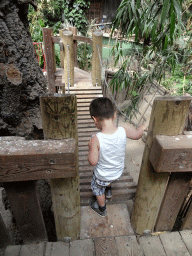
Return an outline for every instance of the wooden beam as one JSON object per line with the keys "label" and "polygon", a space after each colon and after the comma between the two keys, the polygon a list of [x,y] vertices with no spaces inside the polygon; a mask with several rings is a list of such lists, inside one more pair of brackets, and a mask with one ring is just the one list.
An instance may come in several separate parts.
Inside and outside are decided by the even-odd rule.
{"label": "wooden beam", "polygon": [[163,199],[157,220],[155,226],[155,231],[172,231],[173,228],[183,202],[188,193],[190,188],[189,184],[192,177],[192,173],[181,173],[177,172],[179,173],[172,173]]}
{"label": "wooden beam", "polygon": [[85,42],[89,43],[92,47],[93,44],[93,40],[90,38],[82,36],[74,35],[73,36],[73,40]]}
{"label": "wooden beam", "polygon": [[149,158],[156,172],[192,172],[192,136],[190,135],[167,136],[161,135],[157,135],[154,140],[152,146]]}
{"label": "wooden beam", "polygon": [[191,97],[186,97],[157,97],[154,101],[149,125],[148,130],[148,135],[144,151],[143,156],[140,172],[137,189],[136,196],[131,218],[132,227],[134,228],[137,233],[142,235],[145,230],[153,231],[162,201],[165,193],[169,178],[169,173],[159,173],[155,172],[152,165],[149,160],[149,156],[153,141],[156,135],[165,135],[176,136],[182,133],[185,123],[191,101]]}
{"label": "wooden beam", "polygon": [[17,225],[23,239],[23,242],[26,243],[43,241],[47,241],[47,236],[43,218],[41,210],[40,205],[36,192],[35,181],[24,181],[22,182],[3,183],[3,185],[7,194],[8,199],[11,205],[11,208],[13,212],[13,215],[16,220]]}
{"label": "wooden beam", "polygon": [[53,32],[52,28],[42,28],[43,34],[43,40],[45,53],[46,63],[47,74],[48,82],[48,90],[50,94],[54,94],[56,92],[55,85],[55,76],[56,68],[55,53],[55,49],[54,45],[52,41]]}
{"label": "wooden beam", "polygon": [[50,140],[46,141],[36,140],[31,141],[23,140],[4,142],[4,148],[3,145],[0,149],[0,182],[24,181],[29,180],[35,180],[55,178],[72,177],[76,176],[75,162],[76,156],[76,141],[73,139],[69,139],[67,140],[59,140],[61,141]]}
{"label": "wooden beam", "polygon": [[189,208],[185,217],[182,224],[181,229],[182,230],[189,229],[187,230],[192,230],[192,200],[189,206]]}

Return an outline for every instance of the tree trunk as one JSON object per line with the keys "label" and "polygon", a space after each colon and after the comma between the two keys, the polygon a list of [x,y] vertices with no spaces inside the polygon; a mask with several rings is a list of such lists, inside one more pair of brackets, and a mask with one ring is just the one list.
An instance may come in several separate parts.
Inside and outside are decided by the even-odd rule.
{"label": "tree trunk", "polygon": [[27,17],[29,4],[26,2],[33,2],[28,0],[1,0],[0,3],[0,136],[11,136],[9,135],[24,136],[30,138],[37,138],[38,131],[42,129],[40,114],[39,98],[46,90],[46,81],[40,68],[34,52],[33,43],[28,28],[28,19]]}

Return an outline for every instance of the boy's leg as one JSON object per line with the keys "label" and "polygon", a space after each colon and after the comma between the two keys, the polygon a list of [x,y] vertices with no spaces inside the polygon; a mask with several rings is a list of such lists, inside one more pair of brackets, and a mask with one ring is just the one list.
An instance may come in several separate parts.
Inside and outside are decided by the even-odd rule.
{"label": "boy's leg", "polygon": [[110,199],[112,196],[112,191],[111,184],[110,184],[106,187],[105,194],[106,198]]}
{"label": "boy's leg", "polygon": [[103,193],[102,195],[96,196],[96,197],[98,204],[100,207],[104,207],[105,205],[105,194]]}

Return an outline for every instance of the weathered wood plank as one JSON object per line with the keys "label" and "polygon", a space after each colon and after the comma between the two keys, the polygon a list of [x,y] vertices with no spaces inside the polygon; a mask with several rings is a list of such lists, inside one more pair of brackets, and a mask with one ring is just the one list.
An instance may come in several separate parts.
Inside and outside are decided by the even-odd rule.
{"label": "weathered wood plank", "polygon": [[82,36],[74,35],[73,34],[73,39],[77,41],[81,41],[86,42],[90,44],[92,47],[93,41],[91,38]]}
{"label": "weathered wood plank", "polygon": [[51,140],[43,141],[39,140],[31,141],[23,140],[6,142],[0,149],[0,182],[8,182],[17,181],[34,180],[55,178],[62,177],[75,177],[76,175],[75,165],[76,151],[76,141],[72,139],[59,140],[61,141]]}
{"label": "weathered wood plank", "polygon": [[51,255],[49,256],[59,256],[63,255],[65,256],[69,256],[69,243],[59,242],[53,242],[52,244],[51,251]]}
{"label": "weathered wood plank", "polygon": [[160,239],[162,243],[165,250],[167,256],[174,256],[189,255],[189,253],[183,241],[182,240],[180,235],[179,232],[172,232],[170,233],[166,233],[160,234]]}
{"label": "weathered wood plank", "polygon": [[188,135],[169,136],[157,135],[154,139],[149,157],[149,158],[156,172],[192,172],[192,136]]}
{"label": "weathered wood plank", "polygon": [[149,160],[149,155],[154,137],[159,134],[166,135],[170,135],[174,136],[182,133],[185,123],[191,101],[191,97],[157,97],[154,101],[148,131],[148,135],[145,146],[138,183],[135,201],[132,213],[131,219],[132,225],[136,232],[142,235],[144,230],[149,230],[153,232],[159,210],[163,199],[168,182],[169,178],[169,173],[159,173],[155,172]]}
{"label": "weathered wood plank", "polygon": [[183,202],[189,191],[190,187],[189,185],[192,177],[192,173],[172,173],[167,187],[163,201],[161,206],[155,226],[155,231],[172,231],[173,228],[177,217]]}
{"label": "weathered wood plank", "polygon": [[51,256],[52,250],[52,244],[54,243],[50,242],[47,242],[45,245],[45,256]]}
{"label": "weathered wood plank", "polygon": [[145,256],[156,256],[154,255],[162,256],[166,256],[166,254],[164,250],[163,246],[158,236],[154,236],[144,237],[144,236],[139,238],[139,243],[142,248],[144,252]]}
{"label": "weathered wood plank", "polygon": [[40,243],[34,244],[36,243],[31,244],[27,244],[22,246],[20,252],[19,256],[44,256],[44,252],[45,244],[44,242]]}
{"label": "weathered wood plank", "polygon": [[5,251],[4,256],[20,256],[21,245],[9,245],[11,246],[7,246]]}
{"label": "weathered wood plank", "polygon": [[142,250],[137,241],[135,236],[121,236],[119,237],[115,237],[116,242],[117,246],[118,254],[116,255],[123,256],[130,256],[128,255],[135,256],[144,256],[144,254]]}
{"label": "weathered wood plank", "polygon": [[184,230],[179,232],[188,250],[191,256],[192,254],[192,230]]}
{"label": "weathered wood plank", "polygon": [[107,255],[113,256],[117,256],[118,254],[117,246],[116,244],[115,237],[107,237],[105,238],[98,238],[94,239],[95,246],[96,252],[96,256]]}
{"label": "weathered wood plank", "polygon": [[94,244],[92,239],[87,239],[83,240],[77,240],[72,242],[70,246],[70,256],[92,256],[96,255],[94,253]]}
{"label": "weathered wood plank", "polygon": [[43,218],[40,206],[36,192],[35,181],[20,181],[22,182],[3,183],[3,185],[7,194],[8,199],[10,203],[12,211],[17,223],[18,229],[20,230],[22,238],[24,243],[28,243],[38,241],[47,241],[47,236]]}

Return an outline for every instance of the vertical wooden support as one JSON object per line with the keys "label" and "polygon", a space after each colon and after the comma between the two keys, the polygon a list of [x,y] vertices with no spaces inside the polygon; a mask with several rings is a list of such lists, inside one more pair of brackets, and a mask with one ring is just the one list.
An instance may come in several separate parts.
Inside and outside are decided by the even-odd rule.
{"label": "vertical wooden support", "polygon": [[153,231],[157,218],[162,201],[165,193],[169,178],[170,174],[168,173],[159,173],[155,172],[149,160],[149,156],[154,136],[159,134],[164,135],[176,135],[180,134],[183,130],[191,101],[191,97],[157,97],[154,101],[148,131],[148,135],[144,151],[138,183],[135,201],[132,213],[131,220],[132,226],[138,234],[142,235],[145,230]]}
{"label": "vertical wooden support", "polygon": [[70,31],[63,31],[61,37],[62,35],[62,38],[64,46],[64,75],[62,78],[62,83],[65,83],[65,87],[73,87],[74,85],[74,48],[73,37],[73,33]]}
{"label": "vertical wooden support", "polygon": [[11,240],[9,236],[9,234],[4,223],[1,214],[0,217],[0,248],[5,247],[11,244]]}
{"label": "vertical wooden support", "polygon": [[[69,236],[73,240],[78,239],[80,231],[80,198],[79,177],[78,152],[76,154],[76,170],[77,176],[73,178],[52,179],[50,181],[52,197],[54,212],[56,227],[57,236],[58,240],[64,240],[64,237]],[[75,138],[78,144],[77,125],[77,101],[75,95],[62,95],[62,97],[41,97],[40,102],[44,135],[47,138],[57,139],[70,138]],[[77,146],[76,150],[78,151],[78,146]]]}
{"label": "vertical wooden support", "polygon": [[[60,56],[61,64],[61,68],[64,68],[64,49],[60,49]],[[59,35],[61,39],[61,40],[63,44],[62,37],[63,30],[59,30]]]}
{"label": "vertical wooden support", "polygon": [[166,191],[157,220],[155,226],[155,231],[172,231],[173,228],[177,217],[185,197],[186,197],[189,191],[189,186],[192,176],[190,172],[183,173],[177,172],[179,173],[171,173],[170,179],[167,187]]}
{"label": "vertical wooden support", "polygon": [[101,86],[101,72],[102,72],[101,68],[99,55],[98,50],[98,46],[101,58],[102,60],[102,32],[98,31],[94,31],[92,36],[93,38],[92,61],[92,82],[93,86]]}
{"label": "vertical wooden support", "polygon": [[[74,66],[77,67],[78,66],[77,59],[77,42],[75,39],[74,44]],[[75,27],[69,27],[69,30],[74,34],[72,35],[77,35],[77,28]]]}
{"label": "vertical wooden support", "polygon": [[55,59],[55,49],[54,44],[52,40],[53,32],[52,28],[42,28],[43,34],[44,49],[45,53],[46,63],[47,74],[48,82],[48,90],[50,94],[54,94],[56,92],[55,83],[56,62]]}
{"label": "vertical wooden support", "polygon": [[37,197],[35,183],[34,181],[23,181],[21,182],[16,182],[4,183],[4,185],[11,207],[14,216],[16,220],[17,225],[21,233],[24,243],[28,243],[36,241],[47,241],[47,236],[43,218],[39,202]]}

